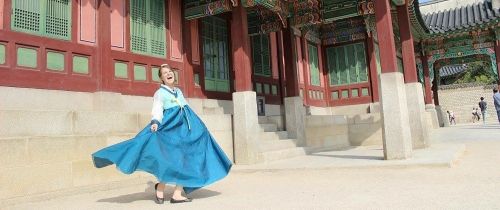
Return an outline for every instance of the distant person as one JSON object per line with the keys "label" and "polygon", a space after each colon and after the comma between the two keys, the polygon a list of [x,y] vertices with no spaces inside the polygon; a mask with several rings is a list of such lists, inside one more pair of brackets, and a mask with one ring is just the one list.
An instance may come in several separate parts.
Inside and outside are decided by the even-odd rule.
{"label": "distant person", "polygon": [[498,89],[496,86],[493,90],[493,99],[495,107],[496,110],[499,123],[500,123],[500,92],[499,94]]}
{"label": "distant person", "polygon": [[451,125],[455,124],[456,126],[455,116],[453,112],[448,110],[447,113],[448,113],[449,121],[450,125]]}
{"label": "distant person", "polygon": [[474,124],[477,120],[478,122],[480,118],[478,114],[478,110],[475,108],[473,108],[472,113],[472,121]]}
{"label": "distant person", "polygon": [[483,124],[485,124],[486,114],[487,106],[487,102],[484,101],[484,97],[480,97],[479,108],[480,108],[483,121]]}

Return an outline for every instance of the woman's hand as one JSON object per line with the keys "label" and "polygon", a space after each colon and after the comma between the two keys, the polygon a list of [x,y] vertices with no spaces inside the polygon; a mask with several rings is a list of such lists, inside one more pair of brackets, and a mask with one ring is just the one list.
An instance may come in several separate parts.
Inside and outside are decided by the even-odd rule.
{"label": "woman's hand", "polygon": [[156,132],[158,128],[158,124],[152,124],[150,128],[152,132]]}

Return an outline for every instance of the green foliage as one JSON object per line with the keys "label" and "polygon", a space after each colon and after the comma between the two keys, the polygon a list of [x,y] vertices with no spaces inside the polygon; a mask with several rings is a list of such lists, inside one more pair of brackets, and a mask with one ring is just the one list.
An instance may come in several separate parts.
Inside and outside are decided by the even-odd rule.
{"label": "green foliage", "polygon": [[455,84],[473,83],[482,84],[493,84],[497,81],[497,76],[495,75],[491,69],[491,65],[487,62],[484,62],[480,61],[478,62],[474,62],[467,64],[467,69],[461,74],[457,75],[456,80],[452,83]]}

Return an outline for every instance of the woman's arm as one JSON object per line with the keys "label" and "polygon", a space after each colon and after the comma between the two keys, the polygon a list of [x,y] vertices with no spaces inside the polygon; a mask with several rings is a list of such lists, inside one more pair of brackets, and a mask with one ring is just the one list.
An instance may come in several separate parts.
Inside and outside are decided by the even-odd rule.
{"label": "woman's arm", "polygon": [[161,124],[163,116],[163,103],[162,96],[160,92],[160,90],[159,90],[154,94],[153,98],[152,115],[151,125],[151,129],[152,131],[156,131],[158,127],[159,124]]}

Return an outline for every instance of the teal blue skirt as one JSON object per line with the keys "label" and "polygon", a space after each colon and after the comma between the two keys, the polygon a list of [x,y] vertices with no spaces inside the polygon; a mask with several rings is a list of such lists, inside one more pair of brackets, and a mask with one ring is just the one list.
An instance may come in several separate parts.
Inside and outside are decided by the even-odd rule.
{"label": "teal blue skirt", "polygon": [[132,139],[104,148],[92,154],[93,162],[96,168],[100,168],[114,164],[122,172],[126,174],[130,174],[136,171],[145,171],[155,176],[159,182],[180,185],[184,186],[184,191],[187,193],[215,182],[225,177],[230,171],[232,164],[225,154],[216,142],[201,119],[187,106],[183,108],[179,107],[170,108],[164,111],[163,123],[159,127],[157,132],[150,132],[150,125],[148,125]]}

